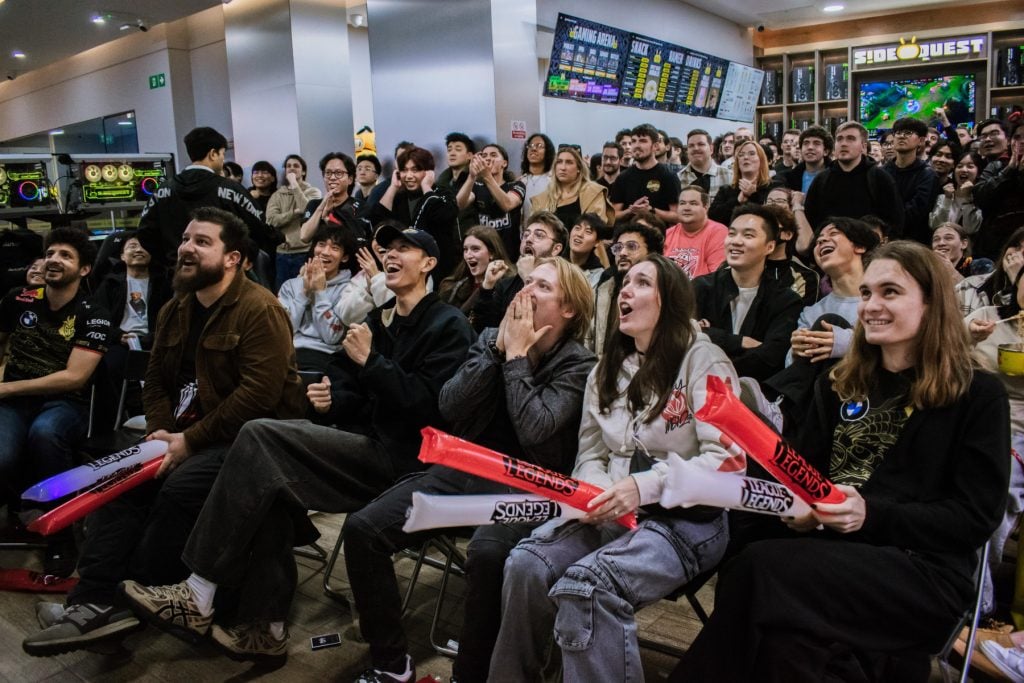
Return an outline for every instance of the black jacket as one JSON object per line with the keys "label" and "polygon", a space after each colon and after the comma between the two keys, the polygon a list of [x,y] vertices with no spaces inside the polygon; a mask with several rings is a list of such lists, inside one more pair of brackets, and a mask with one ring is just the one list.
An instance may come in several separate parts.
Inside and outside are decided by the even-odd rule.
{"label": "black jacket", "polygon": [[437,187],[426,194],[411,194],[403,188],[397,191],[390,210],[383,206],[379,200],[368,208],[365,214],[375,228],[382,220],[393,219],[405,226],[425,231],[432,235],[437,243],[440,253],[437,266],[432,273],[436,283],[450,275],[461,256],[461,235],[458,231],[458,209],[454,193],[447,187]]}
{"label": "black jacket", "polygon": [[[708,210],[708,217],[727,226],[731,223],[733,211],[740,205],[738,198],[740,193],[739,189],[730,185],[721,187],[718,191]],[[743,203],[750,203],[763,205],[771,188],[770,184],[761,187]]]}
{"label": "black jacket", "polygon": [[[1009,482],[1010,448],[1009,405],[1005,389],[995,376],[976,370],[967,394],[949,407],[913,411],[896,441],[859,491],[866,501],[866,514],[863,527],[858,532],[840,535],[844,540],[899,548],[924,559],[958,583],[962,591],[970,593],[977,552],[1003,519]],[[834,430],[841,417],[842,400],[832,391],[829,378],[824,374],[816,384],[815,395],[796,449],[820,471],[829,477]]]}
{"label": "black jacket", "polygon": [[868,214],[878,216],[891,226],[890,239],[897,239],[902,236],[904,222],[903,201],[891,176],[871,158],[864,156],[859,165],[850,171],[845,171],[835,162],[831,163],[816,176],[807,193],[805,201],[805,215],[812,229],[817,230],[825,219],[831,216],[843,216],[859,218]]}
{"label": "black jacket", "polygon": [[464,362],[475,335],[466,318],[457,308],[444,303],[433,293],[428,293],[405,318],[394,315],[395,299],[374,310],[365,319],[372,334],[371,351],[364,367],[359,367],[342,352],[327,370],[331,381],[332,408],[323,418],[344,430],[366,434],[382,443],[392,460],[396,473],[403,474],[424,467],[417,459],[421,441],[420,430],[426,426],[445,427],[438,405],[441,389]]}
{"label": "black jacket", "polygon": [[[698,318],[707,320],[711,326],[703,330],[730,358],[739,376],[748,376],[760,381],[766,379],[783,368],[790,345],[790,336],[795,329],[803,305],[799,296],[788,287],[777,280],[763,277],[757,293],[741,326],[739,334],[733,334],[732,302],[740,292],[728,267],[694,279]],[[742,347],[742,337],[749,337],[762,342],[759,347],[748,349]]]}
{"label": "black jacket", "polygon": [[807,267],[793,259],[788,258],[780,260],[767,260],[765,273],[763,277],[776,280],[796,293],[800,296],[805,307],[812,305],[821,298],[820,287],[820,274],[815,270]]}
{"label": "black jacket", "polygon": [[[110,313],[111,331],[110,339],[112,344],[119,343],[121,336],[120,326],[123,318],[127,301],[127,272],[122,264],[121,266],[108,273],[96,288],[92,299]],[[147,335],[139,339],[141,345],[145,350],[151,347],[158,314],[162,307],[174,295],[169,282],[156,271],[151,271],[146,302],[146,308],[149,331]]]}
{"label": "black jacket", "polygon": [[513,277],[502,278],[491,291],[480,287],[476,301],[472,309],[473,326],[479,332],[489,327],[498,328],[507,308],[511,303],[516,294],[526,285],[523,280],[518,274]]}
{"label": "black jacket", "polygon": [[979,176],[973,191],[975,204],[982,212],[982,225],[975,239],[974,255],[997,259],[1002,246],[1013,231],[1024,224],[1024,173],[1008,164],[1008,155],[999,159],[990,161]]}
{"label": "black jacket", "polygon": [[174,265],[182,234],[189,222],[189,212],[199,207],[213,207],[225,210],[241,218],[248,227],[251,238],[267,253],[273,253],[283,238],[264,223],[264,215],[246,189],[238,183],[211,171],[198,168],[188,168],[167,180],[152,196],[142,212],[137,236],[143,247],[152,255],[154,268],[169,268]]}
{"label": "black jacket", "polygon": [[898,168],[893,160],[882,167],[894,180],[903,202],[904,220],[903,237],[931,246],[931,228],[929,224],[929,214],[935,202],[939,189],[935,172],[928,163],[917,158],[911,165],[905,168]]}

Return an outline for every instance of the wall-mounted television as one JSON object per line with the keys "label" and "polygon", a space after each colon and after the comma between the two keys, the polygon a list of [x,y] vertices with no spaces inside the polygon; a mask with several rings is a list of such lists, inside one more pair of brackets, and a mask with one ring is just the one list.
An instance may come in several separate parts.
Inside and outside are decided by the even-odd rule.
{"label": "wall-mounted television", "polygon": [[9,155],[0,157],[0,212],[4,213],[44,212],[60,212],[49,177],[48,164],[50,160],[50,155]]}
{"label": "wall-mounted television", "polygon": [[889,129],[897,119],[910,116],[926,122],[931,122],[935,119],[937,110],[944,107],[952,125],[974,122],[976,113],[976,83],[974,74],[961,74],[918,79],[860,82],[859,87],[859,120],[868,130]]}

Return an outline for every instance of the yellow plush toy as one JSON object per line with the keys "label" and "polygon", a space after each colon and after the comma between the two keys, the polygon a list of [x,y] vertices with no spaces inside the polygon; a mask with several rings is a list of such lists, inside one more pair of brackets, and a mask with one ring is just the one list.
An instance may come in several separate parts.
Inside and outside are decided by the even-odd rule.
{"label": "yellow plush toy", "polygon": [[355,154],[357,159],[363,156],[372,155],[376,156],[375,134],[369,126],[364,126],[356,132],[354,140]]}

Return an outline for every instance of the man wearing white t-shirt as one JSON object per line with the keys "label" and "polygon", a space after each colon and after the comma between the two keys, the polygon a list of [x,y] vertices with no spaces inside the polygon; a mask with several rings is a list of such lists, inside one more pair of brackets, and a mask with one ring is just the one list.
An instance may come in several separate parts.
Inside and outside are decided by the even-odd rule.
{"label": "man wearing white t-shirt", "polygon": [[763,380],[782,369],[802,305],[800,297],[788,287],[773,279],[764,277],[766,259],[774,250],[781,226],[775,213],[761,205],[743,204],[735,210],[725,243],[727,267],[696,279],[694,283],[699,321],[703,330],[732,360],[738,375]]}

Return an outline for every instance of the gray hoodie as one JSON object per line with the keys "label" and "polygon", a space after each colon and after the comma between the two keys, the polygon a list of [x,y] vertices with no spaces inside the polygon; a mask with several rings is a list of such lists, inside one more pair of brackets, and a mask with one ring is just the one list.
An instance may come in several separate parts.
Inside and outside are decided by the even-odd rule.
{"label": "gray hoodie", "polygon": [[305,348],[325,353],[332,354],[340,350],[347,326],[332,311],[334,304],[338,301],[351,279],[350,271],[343,269],[334,277],[327,281],[326,288],[310,297],[305,291],[303,277],[295,277],[284,282],[278,294],[279,300],[288,312],[294,332],[294,345],[296,349]]}

